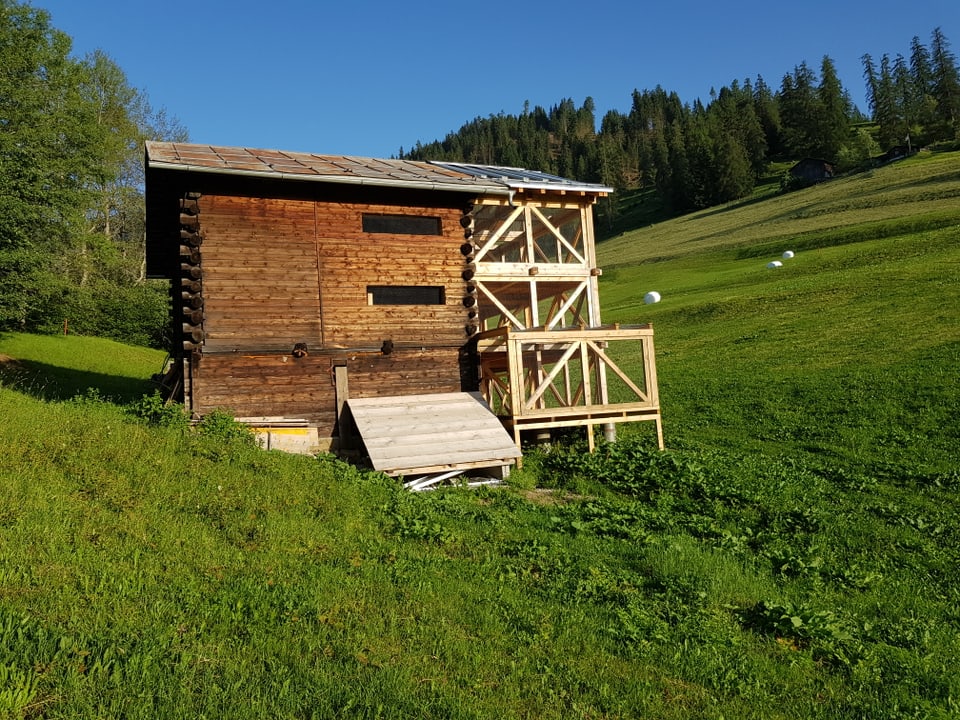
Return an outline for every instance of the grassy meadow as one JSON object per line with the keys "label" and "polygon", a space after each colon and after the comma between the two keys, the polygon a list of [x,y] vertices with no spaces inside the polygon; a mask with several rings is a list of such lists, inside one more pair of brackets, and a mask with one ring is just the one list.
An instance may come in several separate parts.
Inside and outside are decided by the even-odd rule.
{"label": "grassy meadow", "polygon": [[[667,452],[656,452],[648,424],[622,429],[620,441],[588,456],[577,440],[529,453],[507,487],[409,494],[395,481],[336,461],[261,451],[223,416],[191,431],[178,411],[142,398],[164,354],[90,338],[0,335],[0,715],[12,718],[952,718],[960,715],[960,443],[960,153],[928,154],[774,199],[729,205],[629,232],[600,244],[604,322],[654,322]],[[765,267],[787,249],[797,254],[773,271]],[[643,305],[648,289],[662,293],[661,304]]]}
{"label": "grassy meadow", "polygon": [[[929,154],[757,203],[748,202],[702,212],[626,234],[601,244],[598,252],[604,271],[601,294],[605,322],[652,322],[655,328],[665,431],[675,445],[684,441],[755,448],[770,453],[809,453],[863,469],[889,464],[946,471],[958,463],[956,417],[960,404],[955,378],[960,365],[960,160],[957,153]],[[662,294],[662,303],[644,306],[643,297],[651,289]],[[765,265],[779,260],[784,266],[771,270]],[[788,249],[796,254],[789,260],[780,257]]]}

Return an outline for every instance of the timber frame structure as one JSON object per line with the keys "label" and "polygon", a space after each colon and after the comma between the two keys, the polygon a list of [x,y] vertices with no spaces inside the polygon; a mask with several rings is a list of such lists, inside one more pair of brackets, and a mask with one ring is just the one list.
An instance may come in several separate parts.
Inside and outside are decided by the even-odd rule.
{"label": "timber frame structure", "polygon": [[[590,450],[594,448],[594,426],[604,425],[609,439],[612,424],[647,420],[655,422],[659,448],[664,448],[651,326],[601,325],[599,293],[591,205],[581,197],[540,193],[525,194],[522,201],[482,200],[476,205],[468,246],[464,245],[472,294],[476,295],[481,328],[475,339],[480,363],[482,392],[520,445],[521,431],[585,426]],[[634,382],[611,356],[614,349],[642,376]],[[625,345],[633,346],[636,353],[631,361]]]}
{"label": "timber frame structure", "polygon": [[[173,143],[150,143],[146,146],[147,272],[170,281],[172,361],[164,386],[196,418],[221,407],[258,429],[269,447],[310,452],[353,448],[371,457],[381,456],[385,472],[405,475],[507,465],[518,459],[522,432],[585,427],[592,450],[595,426],[638,421],[654,421],[660,448],[663,442],[651,327],[602,325],[591,206],[612,189],[520,169],[442,162],[413,162]],[[477,401],[494,413],[509,432],[508,448],[472,421],[457,425],[459,414],[474,414]],[[423,417],[444,417],[442,427],[420,419],[413,426],[388,408],[424,409]]]}

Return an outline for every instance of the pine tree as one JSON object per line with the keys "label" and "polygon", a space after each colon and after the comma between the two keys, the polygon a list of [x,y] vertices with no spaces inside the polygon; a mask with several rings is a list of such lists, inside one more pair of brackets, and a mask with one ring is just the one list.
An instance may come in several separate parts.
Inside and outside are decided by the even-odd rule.
{"label": "pine tree", "polygon": [[753,87],[753,98],[754,110],[763,131],[768,154],[775,157],[783,154],[782,126],[778,104],[773,93],[762,77],[758,75]]}
{"label": "pine tree", "polygon": [[784,76],[778,100],[783,131],[785,150],[791,155],[797,157],[815,157],[824,154],[820,134],[820,126],[823,109],[816,92],[814,74],[804,62],[795,67],[793,73]]}
{"label": "pine tree", "polygon": [[[725,145],[716,156],[730,157],[732,152],[726,146],[729,140],[737,146],[737,163],[741,157],[747,160],[750,190],[753,186],[753,180],[764,171],[767,161],[767,147],[765,134],[754,109],[753,93],[749,81],[745,81],[743,88],[735,81],[728,87],[722,87],[717,96],[717,100],[710,105],[708,112],[716,121],[710,125],[715,146]],[[727,200],[742,196],[745,180],[739,177],[736,183],[740,194],[732,195],[728,192],[723,193]],[[726,137],[720,138],[718,133],[723,133]],[[740,168],[735,174],[740,175]]]}
{"label": "pine tree", "polygon": [[819,123],[819,136],[820,154],[824,157],[835,161],[841,148],[847,139],[849,128],[848,98],[837,75],[834,63],[828,56],[824,56],[821,63],[820,80],[817,90],[817,97],[820,110]]}
{"label": "pine tree", "polygon": [[960,75],[958,71],[956,58],[950,50],[949,43],[939,27],[933,31],[930,50],[933,80],[932,94],[936,102],[936,131],[939,138],[952,139],[960,136]]}
{"label": "pine tree", "polygon": [[714,138],[712,158],[714,171],[713,190],[710,204],[727,202],[744,197],[752,191],[755,183],[755,175],[744,147],[729,133],[718,131]]}
{"label": "pine tree", "polygon": [[903,124],[909,129],[916,120],[915,105],[913,101],[912,80],[905,58],[899,53],[894,60],[892,73],[896,102],[901,109]]}
{"label": "pine tree", "polygon": [[628,158],[629,154],[624,115],[614,110],[610,110],[604,115],[599,136],[601,168],[601,182],[618,189],[624,189],[630,186],[629,176],[633,174],[628,166]]}
{"label": "pine tree", "polygon": [[914,141],[921,144],[926,136],[925,128],[932,128],[935,124],[936,101],[933,95],[933,75],[929,50],[920,41],[919,37],[913,36],[911,43],[911,52],[909,66],[911,81],[910,98],[911,114],[917,126],[911,128],[911,132],[914,136]]}
{"label": "pine tree", "polygon": [[906,135],[907,129],[903,120],[902,109],[899,103],[889,55],[885,54],[881,57],[880,70],[876,86],[874,119],[879,125],[878,139],[882,149],[888,149],[899,144]]}
{"label": "pine tree", "polygon": [[863,74],[866,86],[866,98],[868,106],[868,110],[871,118],[876,118],[878,104],[879,82],[875,64],[870,54],[865,53],[861,58],[864,69]]}
{"label": "pine tree", "polygon": [[674,207],[681,210],[701,209],[714,203],[717,192],[716,172],[722,160],[715,157],[714,150],[716,130],[710,127],[711,121],[701,103],[698,99],[694,104],[690,115],[683,124],[683,138],[682,166],[686,171],[674,174],[679,181],[674,188]]}
{"label": "pine tree", "polygon": [[695,207],[690,196],[691,179],[689,169],[686,144],[680,119],[676,118],[667,126],[665,138],[665,147],[667,154],[667,164],[662,167],[658,167],[657,186],[661,196],[669,203],[675,212],[684,212]]}

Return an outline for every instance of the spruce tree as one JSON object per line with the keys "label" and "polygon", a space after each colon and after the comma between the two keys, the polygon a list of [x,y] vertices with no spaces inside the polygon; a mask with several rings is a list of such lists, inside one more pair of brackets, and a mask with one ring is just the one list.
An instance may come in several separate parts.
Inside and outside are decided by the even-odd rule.
{"label": "spruce tree", "polygon": [[939,27],[933,31],[930,51],[933,80],[932,87],[932,94],[936,102],[936,127],[937,137],[941,139],[952,139],[960,137],[960,75],[958,71],[956,58],[950,50],[949,43]]}
{"label": "spruce tree", "polygon": [[753,86],[753,101],[755,114],[762,129],[768,154],[773,157],[780,156],[783,152],[782,126],[778,104],[772,91],[759,74]]}
{"label": "spruce tree", "polygon": [[898,100],[890,58],[888,54],[884,54],[881,59],[879,76],[877,78],[874,119],[879,125],[878,139],[882,149],[887,150],[899,144],[906,134],[907,129],[903,119],[902,108]]}
{"label": "spruce tree", "polygon": [[817,89],[817,98],[821,114],[819,118],[819,135],[820,155],[835,162],[841,148],[847,140],[849,127],[848,100],[838,76],[833,62],[828,56],[824,56],[821,63],[820,82]]}
{"label": "spruce tree", "polygon": [[875,119],[878,106],[879,80],[875,64],[870,54],[866,53],[860,58],[864,68],[863,76],[866,86],[866,98],[868,106],[868,110],[871,118]]}
{"label": "spruce tree", "polygon": [[784,76],[778,100],[786,152],[795,157],[817,157],[823,154],[820,128],[823,109],[816,92],[816,77],[804,61],[792,73]]}
{"label": "spruce tree", "polygon": [[909,68],[911,81],[910,98],[911,114],[916,125],[911,131],[914,136],[913,141],[918,144],[923,142],[926,137],[926,128],[932,128],[935,124],[936,101],[933,95],[933,72],[931,66],[930,53],[917,36],[913,36],[911,43],[911,51],[909,63]]}

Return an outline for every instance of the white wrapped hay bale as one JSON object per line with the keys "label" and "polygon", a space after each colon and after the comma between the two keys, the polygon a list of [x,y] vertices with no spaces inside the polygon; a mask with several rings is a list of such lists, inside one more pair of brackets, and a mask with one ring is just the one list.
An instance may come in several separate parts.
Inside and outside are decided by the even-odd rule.
{"label": "white wrapped hay bale", "polygon": [[794,257],[795,253],[790,250],[786,250],[788,251],[783,252],[782,257],[784,259],[789,259]]}
{"label": "white wrapped hay bale", "polygon": [[782,267],[783,263],[780,261],[771,261],[765,266],[769,269],[774,269]]}
{"label": "white wrapped hay bale", "polygon": [[660,302],[661,296],[658,292],[654,291],[650,291],[645,294],[644,299],[644,304],[652,304]]}

